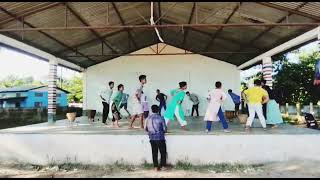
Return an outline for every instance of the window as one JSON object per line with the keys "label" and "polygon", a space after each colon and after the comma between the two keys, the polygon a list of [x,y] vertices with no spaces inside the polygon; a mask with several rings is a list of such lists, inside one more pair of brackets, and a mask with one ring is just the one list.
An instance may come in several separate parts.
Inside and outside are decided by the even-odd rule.
{"label": "window", "polygon": [[42,102],[35,102],[34,105],[36,107],[42,107]]}
{"label": "window", "polygon": [[57,94],[57,97],[61,97],[61,94]]}
{"label": "window", "polygon": [[16,97],[21,97],[21,93],[16,93]]}
{"label": "window", "polygon": [[43,93],[35,93],[35,97],[43,97]]}
{"label": "window", "polygon": [[20,102],[15,102],[15,106],[16,108],[20,108]]}

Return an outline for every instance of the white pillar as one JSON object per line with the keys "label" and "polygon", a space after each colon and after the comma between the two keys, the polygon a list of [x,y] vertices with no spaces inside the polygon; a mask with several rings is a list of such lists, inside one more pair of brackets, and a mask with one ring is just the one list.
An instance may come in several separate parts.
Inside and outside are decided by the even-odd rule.
{"label": "white pillar", "polygon": [[49,60],[49,68],[48,87],[48,121],[49,123],[53,123],[55,122],[56,110],[56,91],[57,69],[57,62],[56,58],[53,58]]}
{"label": "white pillar", "polygon": [[82,72],[83,88],[83,101],[82,105],[83,103],[83,108],[81,109],[86,110],[87,108],[87,71],[86,69]]}
{"label": "white pillar", "polygon": [[263,78],[267,81],[266,84],[267,85],[271,88],[272,88],[272,80],[273,82],[272,75],[272,71],[273,67],[272,65],[272,61],[271,57],[266,57],[264,58],[263,59],[263,69],[262,67],[263,73]]}

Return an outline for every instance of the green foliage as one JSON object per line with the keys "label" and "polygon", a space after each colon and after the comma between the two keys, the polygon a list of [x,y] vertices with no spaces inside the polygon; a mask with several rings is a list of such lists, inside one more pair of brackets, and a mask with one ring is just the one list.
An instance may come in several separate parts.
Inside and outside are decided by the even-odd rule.
{"label": "green foliage", "polygon": [[[80,76],[75,76],[70,79],[71,80],[63,79],[59,79],[57,82],[57,86],[61,88],[70,92],[70,94],[68,94],[68,102],[83,102],[83,96],[82,92],[83,90],[83,86],[82,77]],[[38,86],[47,85],[43,82],[34,80],[33,76],[22,78],[17,76],[11,75],[10,75],[0,80],[0,88],[20,87],[22,86],[26,87],[31,86]]]}
{"label": "green foliage", "polygon": [[314,66],[317,58],[319,58],[319,53],[317,52],[311,53],[313,54],[300,53],[300,63],[291,63],[287,61],[283,61],[279,64],[280,68],[276,69],[277,73],[274,78],[274,84],[273,88],[276,93],[276,97],[277,101],[281,104],[285,104],[287,102],[293,104],[299,102],[302,104],[308,104],[311,102],[316,103],[320,98],[320,93],[318,88],[313,85],[314,74],[315,72]]}
{"label": "green foliage", "polygon": [[10,75],[0,80],[0,88],[8,88],[12,87],[27,86],[39,86],[44,85],[44,83],[39,81],[35,81],[33,77],[20,78],[20,77],[12,75]]}
{"label": "green foliage", "polygon": [[61,83],[57,83],[59,87],[70,92],[68,95],[68,102],[83,102],[83,84],[82,77],[78,76],[74,76],[72,79],[68,80],[66,80],[62,79],[62,85]]}

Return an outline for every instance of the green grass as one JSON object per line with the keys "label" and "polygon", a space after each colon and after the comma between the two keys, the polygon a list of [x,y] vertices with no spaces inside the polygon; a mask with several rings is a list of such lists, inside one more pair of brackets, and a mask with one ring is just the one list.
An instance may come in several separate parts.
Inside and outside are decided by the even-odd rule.
{"label": "green grass", "polygon": [[213,164],[197,165],[193,165],[189,162],[183,161],[178,161],[174,167],[173,168],[177,170],[183,170],[200,171],[213,171],[217,173],[230,172],[243,172],[244,170],[253,169],[257,169],[263,166],[263,164],[255,164],[251,165],[241,164],[221,163]]}
{"label": "green grass", "polygon": [[[136,170],[149,170],[153,169],[153,164],[145,161],[140,165],[136,165],[138,166],[128,164],[121,161],[117,161],[112,164],[100,165],[96,165],[84,164],[77,162],[66,162],[58,164],[59,163],[52,163],[52,161],[50,165],[43,166],[43,165],[17,163],[17,164],[12,163],[7,165],[7,167],[15,168],[20,169],[25,169],[35,171],[39,171],[43,169],[50,168],[48,169],[58,166],[59,171],[67,170],[65,171],[73,171],[74,169],[81,170],[102,170],[109,174],[113,173],[126,172],[132,172]],[[178,161],[176,164],[172,165],[172,170],[196,171],[199,172],[206,172],[210,171],[218,173],[226,173],[243,172],[246,170],[255,170],[259,169],[265,165],[261,164],[251,164],[253,165],[242,164],[220,163],[214,164],[194,165],[189,162],[185,160],[186,161]]]}

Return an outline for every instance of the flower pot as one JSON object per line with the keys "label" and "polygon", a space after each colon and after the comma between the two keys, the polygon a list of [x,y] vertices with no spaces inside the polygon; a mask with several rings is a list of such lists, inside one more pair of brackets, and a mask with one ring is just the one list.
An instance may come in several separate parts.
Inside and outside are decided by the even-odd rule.
{"label": "flower pot", "polygon": [[246,114],[239,114],[238,117],[240,124],[245,124],[247,121],[248,115]]}
{"label": "flower pot", "polygon": [[94,119],[96,114],[96,110],[88,110],[88,118],[90,122],[94,122]]}
{"label": "flower pot", "polygon": [[227,119],[233,119],[234,117],[234,111],[225,111],[225,115]]}
{"label": "flower pot", "polygon": [[66,115],[67,119],[71,122],[74,122],[76,118],[76,112],[71,112],[73,113],[67,113]]}

